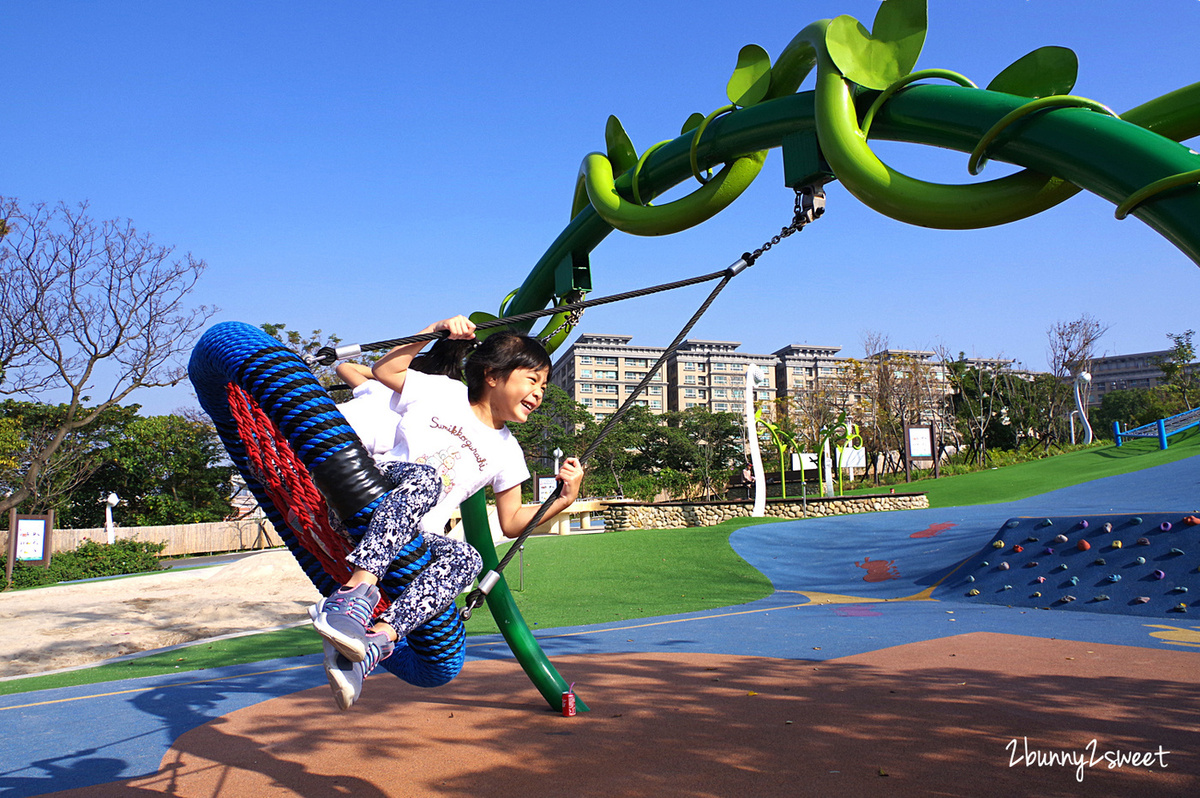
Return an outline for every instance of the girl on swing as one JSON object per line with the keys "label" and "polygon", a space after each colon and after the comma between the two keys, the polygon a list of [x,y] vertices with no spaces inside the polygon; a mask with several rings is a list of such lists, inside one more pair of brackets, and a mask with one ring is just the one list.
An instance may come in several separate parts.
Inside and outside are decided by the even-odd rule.
{"label": "girl on swing", "polygon": [[[501,529],[506,537],[518,537],[538,509],[521,505],[520,486],[529,476],[521,448],[505,424],[524,423],[542,401],[551,365],[547,352],[535,339],[507,330],[490,335],[462,360],[475,338],[475,325],[462,315],[434,323],[421,332],[448,331],[449,335],[417,359],[422,342],[395,348],[373,366],[372,377],[393,393],[372,404],[377,422],[362,418],[351,424],[371,448],[379,439],[395,440],[390,450],[376,459],[382,473],[395,487],[377,506],[366,533],[347,560],[354,569],[346,585],[309,609],[315,627],[324,639],[324,666],[338,706],[345,711],[360,697],[364,678],[393,651],[395,642],[448,607],[479,573],[483,563],[474,548],[442,534],[454,508],[479,489],[492,485]],[[381,597],[377,585],[399,550],[422,532],[432,561],[376,619],[373,612]],[[584,470],[576,458],[567,458],[557,475],[564,485],[561,496],[548,510],[547,518],[564,511],[577,497]],[[364,366],[338,370],[343,378],[366,378]]]}

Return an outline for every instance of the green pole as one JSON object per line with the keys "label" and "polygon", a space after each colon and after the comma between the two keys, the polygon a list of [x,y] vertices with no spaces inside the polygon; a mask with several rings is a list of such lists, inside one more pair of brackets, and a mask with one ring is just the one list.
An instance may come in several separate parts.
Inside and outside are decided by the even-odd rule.
{"label": "green pole", "polygon": [[[570,689],[568,684],[552,665],[518,609],[502,573],[500,579],[487,597],[487,604],[513,654],[533,683],[554,711],[561,710],[562,695]],[[461,512],[466,540],[481,554],[484,574],[498,567],[499,561],[492,539],[484,491],[479,491],[461,504]],[[587,705],[577,697],[576,711],[589,711]]]}

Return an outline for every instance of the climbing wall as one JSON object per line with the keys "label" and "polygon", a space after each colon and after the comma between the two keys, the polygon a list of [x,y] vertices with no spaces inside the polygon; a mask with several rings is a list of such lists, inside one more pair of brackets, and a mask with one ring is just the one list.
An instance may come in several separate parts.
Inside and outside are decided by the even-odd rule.
{"label": "climbing wall", "polygon": [[1009,519],[989,544],[955,571],[944,586],[950,594],[965,601],[1026,607],[1115,613],[1160,617],[1200,610],[1200,518],[1179,513]]}

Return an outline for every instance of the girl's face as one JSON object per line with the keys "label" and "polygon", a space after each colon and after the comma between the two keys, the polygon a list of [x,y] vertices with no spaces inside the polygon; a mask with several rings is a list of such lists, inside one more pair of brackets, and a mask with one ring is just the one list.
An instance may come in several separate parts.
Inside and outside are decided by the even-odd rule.
{"label": "girl's face", "polygon": [[505,379],[497,379],[494,386],[489,379],[489,402],[492,408],[493,419],[502,422],[524,423],[532,412],[538,408],[542,401],[547,383],[548,371],[519,368],[511,372]]}

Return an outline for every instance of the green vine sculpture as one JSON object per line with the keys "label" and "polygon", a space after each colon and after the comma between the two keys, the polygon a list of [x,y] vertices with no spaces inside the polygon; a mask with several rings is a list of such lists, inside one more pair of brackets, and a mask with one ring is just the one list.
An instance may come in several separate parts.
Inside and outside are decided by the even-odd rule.
{"label": "green vine sculpture", "polygon": [[[570,290],[589,290],[566,278],[588,268],[589,252],[614,230],[639,235],[667,235],[704,222],[736,200],[761,172],[767,150],[777,146],[784,150],[785,180],[838,180],[858,200],[884,215],[912,224],[943,229],[968,229],[1004,224],[1044,211],[1086,188],[1115,203],[1118,217],[1131,213],[1155,228],[1200,264],[1200,192],[1196,188],[1200,157],[1176,142],[1200,134],[1200,82],[1116,115],[1101,103],[1071,96],[1080,65],[1074,53],[1063,47],[1042,47],[1017,59],[980,90],[972,80],[946,69],[915,69],[927,35],[927,0],[884,0],[870,29],[849,15],[815,22],[801,30],[774,60],[758,45],[742,47],[726,91],[729,102],[706,115],[690,114],[677,138],[658,142],[639,153],[617,117],[607,119],[604,151],[585,156],[576,180],[569,225],[545,253],[500,313],[517,313],[547,306]],[[928,182],[893,169],[874,153],[870,141],[879,138],[930,144],[968,152],[967,169],[977,173],[990,157],[1019,165],[1024,170],[998,178],[963,185]],[[684,197],[656,206],[651,200],[690,177],[702,185]],[[816,150],[821,169],[801,168],[790,174],[791,153],[806,148]],[[556,317],[546,330],[570,329],[570,319]],[[813,90],[799,91],[808,76],[815,75]],[[956,85],[933,85],[931,79]]]}

